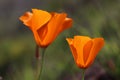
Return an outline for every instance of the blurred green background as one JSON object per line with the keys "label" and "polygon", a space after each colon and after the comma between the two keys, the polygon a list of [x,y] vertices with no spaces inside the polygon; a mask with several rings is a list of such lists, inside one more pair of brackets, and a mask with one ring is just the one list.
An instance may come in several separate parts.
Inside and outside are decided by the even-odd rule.
{"label": "blurred green background", "polygon": [[27,11],[31,11],[32,8],[36,8],[45,10],[50,12],[54,11],[59,12],[65,12],[67,13],[69,17],[73,18],[74,22],[73,27],[61,33],[51,45],[46,49],[44,61],[44,66],[42,76],[42,80],[80,80],[81,76],[81,69],[78,68],[75,63],[68,45],[65,39],[67,37],[72,37],[75,35],[83,35],[93,37],[103,37],[105,40],[105,45],[96,58],[95,62],[86,70],[86,74],[85,79],[88,80],[120,80],[120,47],[120,0],[0,0],[0,80],[34,80],[34,73],[36,69],[35,51],[35,47],[36,45],[32,32],[25,26],[22,23],[18,18],[25,12]]}

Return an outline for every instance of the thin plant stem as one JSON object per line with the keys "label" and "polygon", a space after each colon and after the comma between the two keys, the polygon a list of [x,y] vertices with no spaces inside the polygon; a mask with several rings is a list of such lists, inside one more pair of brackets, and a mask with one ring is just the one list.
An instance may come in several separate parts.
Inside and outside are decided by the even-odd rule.
{"label": "thin plant stem", "polygon": [[39,73],[40,67],[40,58],[39,51],[39,47],[40,46],[36,45],[36,51],[35,55],[36,59],[36,69],[37,67],[36,71],[35,76],[36,74],[35,79],[36,80],[38,80]]}
{"label": "thin plant stem", "polygon": [[85,74],[85,69],[83,69],[82,72],[82,80],[84,80]]}
{"label": "thin plant stem", "polygon": [[44,59],[45,49],[43,48],[41,48],[41,63],[38,63],[42,65],[37,67],[40,67],[39,73],[38,80],[41,80],[42,71],[43,69]]}
{"label": "thin plant stem", "polygon": [[40,58],[39,51],[39,47],[40,46],[36,45],[36,51],[35,56],[37,60],[37,62]]}

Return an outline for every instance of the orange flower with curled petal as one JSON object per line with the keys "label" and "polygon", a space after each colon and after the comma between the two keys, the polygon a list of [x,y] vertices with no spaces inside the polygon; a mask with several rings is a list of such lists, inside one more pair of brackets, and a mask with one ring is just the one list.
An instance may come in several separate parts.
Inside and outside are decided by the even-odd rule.
{"label": "orange flower with curled petal", "polygon": [[72,19],[71,18],[67,18],[67,14],[65,13],[60,13],[52,12],[54,13],[49,13],[45,11],[36,9],[32,9],[32,14],[31,12],[27,12],[23,15],[20,18],[21,21],[27,26],[29,27],[27,28],[30,28],[34,35],[35,39],[36,42],[38,46],[42,47],[46,47],[53,42],[58,35],[64,30],[71,27],[72,23]]}
{"label": "orange flower with curled petal", "polygon": [[103,47],[104,43],[104,39],[102,38],[97,38],[91,39],[90,37],[84,36],[74,36],[74,39],[70,38],[66,38],[67,41],[69,45],[73,55],[75,61],[78,67],[81,68],[85,69],[89,67],[93,62],[96,56],[102,47]]}

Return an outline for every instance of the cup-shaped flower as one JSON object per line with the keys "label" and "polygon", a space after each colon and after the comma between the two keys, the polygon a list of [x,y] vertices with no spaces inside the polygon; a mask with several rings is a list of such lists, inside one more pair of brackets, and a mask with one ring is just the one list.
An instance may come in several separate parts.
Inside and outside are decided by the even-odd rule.
{"label": "cup-shaped flower", "polygon": [[91,39],[90,37],[84,36],[74,36],[74,39],[70,38],[66,38],[67,41],[69,45],[73,56],[76,63],[79,68],[87,69],[85,68],[87,68],[93,63],[96,56],[102,47],[103,47],[104,43],[104,39],[102,38],[97,38]]}
{"label": "cup-shaped flower", "polygon": [[65,13],[58,13],[54,12],[50,13],[46,11],[36,9],[32,9],[32,12],[27,12],[20,17],[19,19],[29,28],[30,28],[34,35],[35,39],[36,42],[38,46],[42,47],[46,47],[53,42],[58,35],[64,30],[70,28],[72,25],[72,20],[71,18],[67,18],[67,14]]}

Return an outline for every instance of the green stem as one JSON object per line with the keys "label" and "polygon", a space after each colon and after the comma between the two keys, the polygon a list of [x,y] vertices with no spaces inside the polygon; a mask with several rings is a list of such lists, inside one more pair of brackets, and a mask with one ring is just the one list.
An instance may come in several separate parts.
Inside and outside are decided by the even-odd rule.
{"label": "green stem", "polygon": [[84,80],[85,74],[85,69],[83,69],[82,72],[82,80]]}
{"label": "green stem", "polygon": [[[39,76],[38,75],[38,80],[41,80],[42,71],[43,69],[44,59],[45,49],[43,48],[41,48],[41,61],[40,59],[41,63],[41,66],[37,66],[40,67]],[[39,64],[40,64],[40,63],[39,62]]]}

